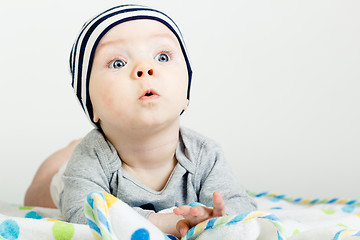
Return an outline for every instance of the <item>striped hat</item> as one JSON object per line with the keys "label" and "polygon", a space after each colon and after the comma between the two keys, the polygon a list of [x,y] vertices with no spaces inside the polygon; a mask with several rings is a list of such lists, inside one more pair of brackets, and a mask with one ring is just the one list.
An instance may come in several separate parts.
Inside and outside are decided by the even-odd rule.
{"label": "striped hat", "polygon": [[93,109],[89,93],[89,85],[90,77],[95,51],[102,37],[112,28],[121,23],[133,20],[142,19],[147,19],[159,21],[168,27],[178,39],[181,48],[187,65],[188,73],[188,87],[187,98],[189,99],[192,72],[185,44],[181,33],[175,22],[168,16],[162,12],[145,6],[129,4],[130,5],[120,5],[107,10],[97,15],[86,22],[83,26],[73,45],[70,56],[70,69],[72,76],[72,86],[83,109],[90,121],[98,128],[100,124],[93,122]]}

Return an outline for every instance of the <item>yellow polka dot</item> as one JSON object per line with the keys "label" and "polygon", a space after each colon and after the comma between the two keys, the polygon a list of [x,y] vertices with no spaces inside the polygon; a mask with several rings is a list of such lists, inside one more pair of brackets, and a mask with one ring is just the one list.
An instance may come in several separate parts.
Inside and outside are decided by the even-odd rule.
{"label": "yellow polka dot", "polygon": [[56,219],[52,219],[50,218],[45,220],[50,221],[56,222],[61,220]]}
{"label": "yellow polka dot", "polygon": [[112,207],[110,206],[112,205],[118,201],[118,199],[114,196],[110,194],[104,192],[104,195],[106,199],[108,208]]}
{"label": "yellow polka dot", "polygon": [[301,201],[302,204],[306,204],[312,201],[309,199],[305,199]]}

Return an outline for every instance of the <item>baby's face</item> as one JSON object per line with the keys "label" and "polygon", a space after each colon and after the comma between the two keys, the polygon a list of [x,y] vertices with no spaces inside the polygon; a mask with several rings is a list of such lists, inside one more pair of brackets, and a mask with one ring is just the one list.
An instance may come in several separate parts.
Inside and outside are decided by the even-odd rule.
{"label": "baby's face", "polygon": [[163,24],[154,20],[134,20],[116,25],[101,40],[96,50],[91,72],[89,90],[92,103],[95,121],[99,120],[102,128],[109,130],[120,130],[121,128],[136,129],[170,123],[177,120],[182,110],[187,106],[188,75],[186,63],[179,43],[174,34]]}

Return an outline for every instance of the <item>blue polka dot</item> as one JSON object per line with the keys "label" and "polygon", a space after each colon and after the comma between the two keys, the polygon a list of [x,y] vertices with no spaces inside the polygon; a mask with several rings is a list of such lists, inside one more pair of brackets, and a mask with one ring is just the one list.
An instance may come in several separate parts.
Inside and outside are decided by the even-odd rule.
{"label": "blue polka dot", "polygon": [[14,240],[18,239],[20,231],[18,224],[13,220],[6,220],[0,224],[0,236],[8,240]]}
{"label": "blue polka dot", "polygon": [[44,218],[37,213],[38,212],[33,211],[29,212],[25,215],[25,218],[37,219],[41,219]]}
{"label": "blue polka dot", "polygon": [[350,213],[354,211],[355,207],[353,206],[344,206],[342,209],[342,211],[346,213]]}
{"label": "blue polka dot", "polygon": [[281,201],[280,200],[280,198],[275,197],[271,197],[267,199],[270,201],[275,202]]}
{"label": "blue polka dot", "polygon": [[177,238],[175,236],[171,235],[167,235],[168,239],[173,240],[177,240]]}
{"label": "blue polka dot", "polygon": [[148,240],[150,239],[150,235],[148,231],[146,229],[142,228],[137,230],[132,234],[131,239],[132,240]]}

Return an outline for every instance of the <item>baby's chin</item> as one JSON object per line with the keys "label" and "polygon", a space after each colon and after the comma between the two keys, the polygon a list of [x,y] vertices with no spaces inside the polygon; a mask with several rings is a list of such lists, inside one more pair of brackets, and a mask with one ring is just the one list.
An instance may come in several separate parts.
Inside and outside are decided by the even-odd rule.
{"label": "baby's chin", "polygon": [[172,116],[165,115],[161,114],[139,114],[136,119],[127,119],[125,122],[123,118],[122,121],[112,121],[111,123],[101,122],[100,120],[100,125],[106,135],[107,132],[118,132],[119,134],[122,132],[134,132],[134,134],[142,134],[154,132],[168,128],[179,127],[180,115]]}
{"label": "baby's chin", "polygon": [[159,113],[158,114],[148,115],[143,116],[142,118],[138,119],[138,124],[137,124],[140,129],[152,131],[157,129],[170,128],[176,126],[180,125],[179,124],[180,115],[173,115],[171,116],[167,114],[163,114]]}

